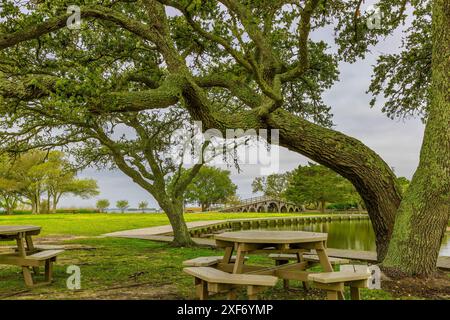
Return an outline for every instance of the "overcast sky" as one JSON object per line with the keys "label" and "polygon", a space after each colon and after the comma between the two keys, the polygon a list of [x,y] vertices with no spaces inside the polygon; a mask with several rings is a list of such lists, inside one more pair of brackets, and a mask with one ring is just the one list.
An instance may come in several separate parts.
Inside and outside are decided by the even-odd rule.
{"label": "overcast sky", "polygon": [[[340,79],[324,96],[325,102],[332,108],[334,128],[348,135],[355,137],[377,152],[395,171],[398,176],[411,177],[417,167],[424,126],[419,119],[403,120],[389,120],[381,111],[380,106],[372,109],[368,106],[371,96],[365,93],[369,85],[372,72],[372,67],[380,53],[388,53],[399,48],[401,35],[399,31],[375,47],[365,60],[353,64],[341,63],[340,68]],[[98,171],[90,169],[81,173],[80,177],[88,177],[98,180],[101,193],[97,198],[88,200],[68,197],[61,200],[61,207],[81,207],[94,206],[96,201],[101,198],[109,199],[113,207],[116,201],[125,199],[130,202],[131,207],[136,207],[138,202],[144,200],[148,201],[151,207],[159,207],[151,196],[131,181],[129,177],[119,171]],[[251,184],[254,178],[260,174],[260,167],[256,165],[241,166],[240,174],[233,168],[229,168],[232,172],[231,178],[238,187],[238,195],[242,198],[252,197]],[[299,164],[305,164],[309,159],[281,147],[280,156],[280,173],[296,168]],[[323,30],[312,35],[314,40],[323,39],[333,47],[332,32],[328,30]]]}

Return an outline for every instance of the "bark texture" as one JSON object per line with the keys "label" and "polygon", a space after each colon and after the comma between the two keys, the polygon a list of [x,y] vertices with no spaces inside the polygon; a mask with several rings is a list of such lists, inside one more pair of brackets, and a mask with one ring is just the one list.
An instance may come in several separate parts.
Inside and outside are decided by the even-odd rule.
{"label": "bark texture", "polygon": [[168,201],[170,202],[162,201],[161,203],[161,207],[164,211],[168,217],[171,225],[174,231],[174,238],[171,245],[177,247],[186,247],[195,246],[194,242],[191,238],[186,222],[184,218],[183,209],[183,199],[176,201]]}
{"label": "bark texture", "polygon": [[428,109],[429,117],[426,125],[419,166],[400,206],[395,224],[393,235],[386,258],[383,265],[387,270],[396,271],[400,274],[430,276],[435,270],[441,242],[450,216],[450,98],[449,92],[450,74],[450,34],[449,30],[450,20],[450,3],[446,0],[436,0],[433,4],[433,47],[432,66],[431,103]]}
{"label": "bark texture", "polygon": [[364,201],[375,232],[378,258],[379,262],[384,259],[391,236],[397,211],[401,200],[401,192],[396,181],[396,177],[388,165],[372,150],[356,139],[336,131],[318,126],[284,111],[278,110],[269,117],[267,122],[271,128],[278,128],[280,132],[280,145],[302,154],[315,161],[330,168],[352,182]]}

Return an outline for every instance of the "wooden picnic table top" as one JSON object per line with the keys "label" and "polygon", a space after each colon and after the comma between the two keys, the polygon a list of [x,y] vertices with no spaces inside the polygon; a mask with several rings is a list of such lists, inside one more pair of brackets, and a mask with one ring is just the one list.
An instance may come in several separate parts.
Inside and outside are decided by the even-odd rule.
{"label": "wooden picnic table top", "polygon": [[238,231],[236,232],[226,232],[215,236],[215,240],[238,243],[252,243],[275,244],[285,244],[304,243],[313,242],[326,241],[328,236],[327,233],[321,233],[301,231]]}
{"label": "wooden picnic table top", "polygon": [[0,236],[9,236],[16,235],[22,233],[28,233],[32,232],[35,233],[39,233],[41,229],[41,227],[40,226],[26,225],[0,225]]}

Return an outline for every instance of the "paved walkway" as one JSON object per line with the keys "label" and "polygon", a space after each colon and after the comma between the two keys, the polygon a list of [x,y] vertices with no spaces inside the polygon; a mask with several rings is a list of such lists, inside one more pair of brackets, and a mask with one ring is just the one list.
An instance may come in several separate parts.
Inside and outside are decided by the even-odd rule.
{"label": "paved walkway", "polygon": [[[159,226],[147,228],[136,229],[121,231],[105,234],[102,236],[112,237],[135,238],[151,236],[164,235],[170,234],[173,230],[170,224],[163,226]],[[186,223],[189,229],[194,228],[217,224],[226,222],[226,220],[209,220],[207,221],[200,221],[190,222]]]}

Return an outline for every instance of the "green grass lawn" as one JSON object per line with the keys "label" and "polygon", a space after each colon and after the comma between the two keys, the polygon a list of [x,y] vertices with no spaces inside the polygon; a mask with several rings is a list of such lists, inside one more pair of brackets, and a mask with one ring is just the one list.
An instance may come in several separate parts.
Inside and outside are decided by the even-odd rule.
{"label": "green grass lawn", "polygon": [[[0,266],[0,299],[194,299],[193,279],[182,272],[182,261],[200,256],[220,255],[223,251],[206,248],[172,248],[167,244],[135,239],[91,238],[66,242],[85,246],[83,248],[68,250],[62,255],[55,267],[54,275],[55,281],[51,285],[27,289],[24,284],[19,267]],[[264,299],[322,299],[326,296],[321,291],[312,289],[305,293],[300,284],[293,281],[289,291],[285,291],[280,282],[277,286],[266,291],[263,296]],[[66,280],[68,276],[65,269],[70,265],[76,265],[80,267],[81,273],[81,290],[73,291],[67,289]],[[390,299],[391,295],[381,290],[363,290],[362,295],[364,299]],[[248,263],[257,263],[263,265],[274,265],[266,257],[252,256]],[[241,291],[239,297],[245,300],[245,291]],[[213,298],[225,298],[224,294]]]}
{"label": "green grass lawn", "polygon": [[[121,213],[107,214],[93,213],[91,214],[58,214],[16,215],[0,215],[0,225],[37,225],[42,227],[41,236],[54,235],[96,236],[111,232],[140,228],[159,226],[169,224],[166,214],[119,214]],[[185,214],[186,221],[216,220],[231,219],[254,218],[289,216],[295,215],[291,213],[219,213],[189,213]],[[303,213],[300,215],[316,215],[320,213]]]}
{"label": "green grass lawn", "polygon": [[[223,255],[222,250],[203,248],[174,248],[165,243],[134,239],[122,239],[95,237],[101,234],[114,231],[167,224],[167,219],[160,214],[53,214],[42,215],[0,216],[0,224],[31,224],[43,226],[42,235],[76,235],[86,237],[81,239],[63,240],[55,236],[55,244],[64,244],[72,246],[61,255],[55,268],[54,281],[51,285],[29,289],[25,287],[20,268],[12,266],[0,266],[0,299],[189,299],[194,298],[193,279],[182,272],[182,261],[200,256]],[[293,282],[291,291],[283,290],[281,283],[263,294],[263,299],[321,299],[325,297],[322,291],[312,289],[305,293],[299,283]],[[207,214],[186,214],[187,221],[269,216],[265,214],[225,214],[209,213]],[[78,265],[81,270],[81,290],[73,291],[67,289],[66,282],[68,275],[65,270],[71,265]],[[362,295],[363,299],[391,299],[392,295],[382,290],[363,290]],[[249,262],[268,266],[274,264],[267,257],[251,255]],[[272,214],[270,216],[281,216],[284,214]],[[239,297],[245,299],[244,291]],[[217,298],[224,298],[223,294]]]}

